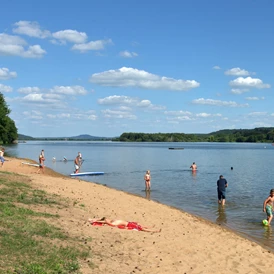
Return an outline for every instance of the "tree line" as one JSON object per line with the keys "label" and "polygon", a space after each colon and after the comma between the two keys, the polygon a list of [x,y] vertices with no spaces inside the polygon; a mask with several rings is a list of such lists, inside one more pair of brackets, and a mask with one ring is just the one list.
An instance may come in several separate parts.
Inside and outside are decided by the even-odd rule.
{"label": "tree line", "polygon": [[261,128],[249,129],[232,129],[234,130],[227,129],[214,132],[207,134],[196,134],[174,133],[141,133],[127,132],[120,135],[120,137],[113,139],[113,141],[130,142],[235,142],[242,143],[240,142],[259,143],[274,143],[274,127],[259,127]]}
{"label": "tree line", "polygon": [[0,93],[0,144],[10,144],[17,140],[17,129],[15,123],[8,115],[9,115],[11,111],[6,103],[6,102],[2,93]]}

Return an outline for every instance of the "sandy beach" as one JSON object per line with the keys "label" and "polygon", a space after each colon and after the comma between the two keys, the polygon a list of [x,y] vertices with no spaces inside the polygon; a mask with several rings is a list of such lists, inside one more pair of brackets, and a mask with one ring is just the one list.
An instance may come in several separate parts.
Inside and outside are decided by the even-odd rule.
{"label": "sandy beach", "polygon": [[[274,254],[255,243],[243,238],[232,232],[222,227],[165,205],[100,185],[66,177],[51,170],[46,169],[44,174],[36,174],[37,167],[22,165],[22,160],[8,157],[0,171],[9,171],[29,176],[34,187],[70,199],[71,206],[65,209],[61,209],[57,212],[61,217],[54,222],[71,235],[86,239],[93,238],[86,244],[90,245],[92,257],[81,262],[83,273],[192,273],[272,273],[272,263],[274,259]],[[99,218],[104,217],[137,222],[144,225],[162,229],[161,233],[155,233],[125,230],[107,226],[92,226],[86,221],[90,218]],[[91,268],[87,265],[90,259],[96,267]]]}

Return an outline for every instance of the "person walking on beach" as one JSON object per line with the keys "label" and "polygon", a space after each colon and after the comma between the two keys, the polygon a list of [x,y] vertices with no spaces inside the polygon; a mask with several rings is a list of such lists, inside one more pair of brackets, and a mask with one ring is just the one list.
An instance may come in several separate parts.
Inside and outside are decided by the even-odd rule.
{"label": "person walking on beach", "polygon": [[191,171],[196,171],[197,170],[197,166],[194,161],[193,164],[189,167],[193,170]]}
{"label": "person walking on beach", "polygon": [[266,212],[267,216],[268,225],[270,225],[271,221],[272,221],[273,215],[272,211],[273,211],[274,194],[274,189],[272,189],[270,190],[270,194],[265,200],[263,206],[263,212]]}
{"label": "person walking on beach", "polygon": [[100,219],[90,219],[88,220],[92,225],[97,223],[98,224],[106,224],[110,226],[118,227],[127,229],[132,230],[136,230],[140,231],[157,233],[161,232],[161,229],[157,230],[149,228],[150,227],[143,226],[136,222],[130,222],[122,220],[112,220],[104,217]]}
{"label": "person walking on beach", "polygon": [[81,162],[79,152],[74,161],[75,169],[74,173],[76,174],[79,173],[80,165],[81,167]]}
{"label": "person walking on beach", "polygon": [[4,148],[0,148],[0,157],[1,167],[2,167],[5,161],[4,156],[5,149]]}
{"label": "person walking on beach", "polygon": [[151,179],[150,170],[147,170],[145,176],[144,175],[145,185],[145,189],[146,191],[150,191],[151,185]]}
{"label": "person walking on beach", "polygon": [[225,205],[226,193],[226,189],[228,186],[227,180],[222,176],[224,175],[220,175],[219,178],[219,180],[217,182],[217,187],[218,199],[218,203],[222,205]]}
{"label": "person walking on beach", "polygon": [[39,174],[42,169],[42,173],[44,173],[44,163],[45,159],[44,150],[41,150],[41,152],[39,156],[39,168],[37,172]]}

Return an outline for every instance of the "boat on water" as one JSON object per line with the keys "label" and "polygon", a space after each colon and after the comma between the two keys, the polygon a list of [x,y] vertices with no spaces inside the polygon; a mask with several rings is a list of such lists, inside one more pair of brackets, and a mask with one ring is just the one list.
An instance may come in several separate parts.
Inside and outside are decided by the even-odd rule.
{"label": "boat on water", "polygon": [[185,148],[181,147],[169,147],[170,150],[183,150]]}

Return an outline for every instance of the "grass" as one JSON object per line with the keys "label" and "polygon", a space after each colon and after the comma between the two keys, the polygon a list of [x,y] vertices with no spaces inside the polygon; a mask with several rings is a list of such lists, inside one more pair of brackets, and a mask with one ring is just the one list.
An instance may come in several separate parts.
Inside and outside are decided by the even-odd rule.
{"label": "grass", "polygon": [[[54,273],[58,274],[73,273],[81,273],[79,261],[90,256],[88,247],[83,245],[80,239],[76,239],[68,236],[60,227],[53,225],[53,221],[60,217],[56,214],[43,213],[41,209],[67,207],[67,202],[56,195],[49,194],[44,191],[32,188],[28,177],[12,173],[4,172],[0,172],[0,269],[0,273],[35,274],[49,274]],[[39,205],[39,212],[30,208]]]}

